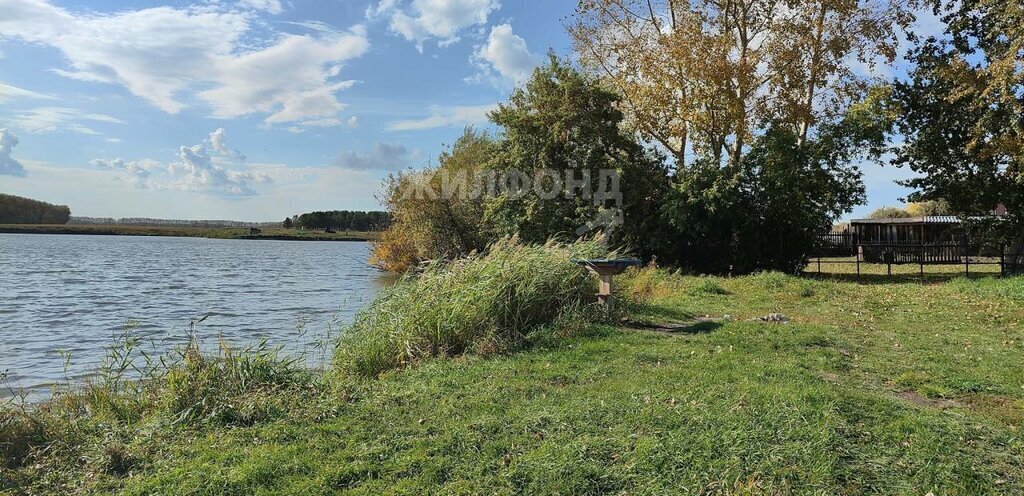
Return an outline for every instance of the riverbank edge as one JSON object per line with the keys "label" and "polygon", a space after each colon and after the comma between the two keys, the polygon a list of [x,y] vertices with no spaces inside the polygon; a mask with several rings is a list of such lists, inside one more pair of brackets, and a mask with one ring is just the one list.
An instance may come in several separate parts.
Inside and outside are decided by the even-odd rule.
{"label": "riverbank edge", "polygon": [[378,239],[378,233],[370,232],[320,233],[316,235],[308,234],[304,231],[296,231],[292,233],[280,233],[285,229],[272,229],[273,233],[250,235],[248,228],[201,228],[179,227],[141,226],[56,225],[8,224],[0,226],[0,234],[46,234],[69,235],[132,236],[182,237],[195,238],[253,240],[306,241],[343,241],[370,242]]}

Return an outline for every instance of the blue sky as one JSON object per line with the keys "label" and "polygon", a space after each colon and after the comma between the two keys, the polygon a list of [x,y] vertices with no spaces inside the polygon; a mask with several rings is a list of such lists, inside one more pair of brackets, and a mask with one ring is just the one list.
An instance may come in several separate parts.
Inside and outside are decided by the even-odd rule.
{"label": "blue sky", "polygon": [[[485,112],[506,97],[550,48],[564,57],[572,54],[563,23],[576,1],[504,0],[266,0],[171,2],[0,0],[0,130],[0,191],[70,205],[75,216],[272,220],[315,209],[378,209],[379,184],[389,171],[427,164],[469,124],[485,125]],[[865,165],[870,204],[856,210],[854,217],[882,205],[892,205],[907,192],[892,183],[893,177],[906,177],[906,171]]]}

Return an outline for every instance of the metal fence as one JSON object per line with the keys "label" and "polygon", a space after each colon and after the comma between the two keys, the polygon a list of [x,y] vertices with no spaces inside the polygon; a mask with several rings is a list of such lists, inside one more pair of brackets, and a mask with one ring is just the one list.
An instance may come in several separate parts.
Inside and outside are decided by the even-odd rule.
{"label": "metal fence", "polygon": [[928,266],[956,266],[966,275],[970,275],[972,270],[1005,276],[1014,273],[1020,273],[1024,259],[1024,253],[1011,253],[1006,245],[988,242],[974,241],[963,235],[956,236],[951,240],[935,242],[862,242],[855,231],[842,231],[819,235],[806,270],[823,274],[823,267],[835,264],[855,270],[846,272],[861,275],[866,266],[876,267],[884,265],[886,275],[893,276],[893,266],[917,266],[919,274],[923,277]]}

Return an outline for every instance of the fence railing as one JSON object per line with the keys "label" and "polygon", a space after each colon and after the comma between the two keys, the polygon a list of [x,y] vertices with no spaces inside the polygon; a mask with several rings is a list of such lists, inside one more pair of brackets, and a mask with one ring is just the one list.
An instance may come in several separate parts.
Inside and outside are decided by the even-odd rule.
{"label": "fence railing", "polygon": [[[885,265],[887,275],[893,275],[893,266],[918,265],[920,275],[924,275],[926,266],[942,265],[962,267],[964,274],[969,275],[973,266],[977,270],[998,268],[998,275],[1003,276],[1021,272],[1024,268],[1024,253],[1011,253],[1005,244],[974,242],[964,235],[947,241],[926,242],[909,240],[878,242],[874,241],[862,241],[855,232],[844,231],[819,235],[807,270],[823,273],[823,265],[839,264],[854,267],[857,275],[862,274],[862,265]],[[994,274],[996,270],[984,270]]]}

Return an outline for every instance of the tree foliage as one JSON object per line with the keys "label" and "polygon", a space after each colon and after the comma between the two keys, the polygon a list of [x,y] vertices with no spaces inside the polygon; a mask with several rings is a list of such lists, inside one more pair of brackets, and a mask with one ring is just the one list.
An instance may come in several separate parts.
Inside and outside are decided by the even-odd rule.
{"label": "tree foliage", "polygon": [[908,79],[895,84],[894,101],[899,113],[898,128],[906,137],[906,144],[896,149],[895,165],[908,167],[922,175],[904,183],[916,189],[911,199],[945,199],[955,213],[971,215],[988,213],[1002,202],[1017,219],[1024,208],[1024,63],[1024,6],[1017,0],[959,0],[945,5],[948,39],[929,38],[912,50],[909,57],[914,65]]}
{"label": "tree foliage", "polygon": [[366,231],[379,231],[387,228],[390,222],[390,214],[382,211],[316,211],[302,214],[289,220],[293,226],[305,229],[319,229]]}
{"label": "tree foliage", "polygon": [[897,207],[886,206],[877,209],[871,212],[868,216],[869,219],[894,219],[915,217],[914,215],[906,209]]}
{"label": "tree foliage", "polygon": [[448,188],[456,186],[470,187],[469,180],[484,170],[492,157],[495,144],[494,140],[488,133],[466,128],[460,138],[447,150],[441,153],[436,167],[392,174],[387,181],[382,201],[392,216],[394,222],[375,245],[371,263],[387,270],[399,272],[407,270],[422,260],[459,258],[486,247],[489,230],[484,222],[484,196],[470,194],[465,190],[452,192]]}
{"label": "tree foliage", "polygon": [[942,199],[932,200],[908,203],[906,210],[912,217],[936,216],[951,215],[954,214],[948,202]]}
{"label": "tree foliage", "polygon": [[0,193],[0,224],[66,224],[71,216],[69,207],[62,205],[57,205],[22,197]]}
{"label": "tree foliage", "polygon": [[[553,237],[572,240],[589,229],[600,216],[614,207],[622,207],[626,224],[615,227],[613,243],[633,246],[640,254],[650,255],[658,237],[653,233],[662,226],[657,210],[670,187],[663,159],[642,147],[621,125],[624,115],[617,109],[618,95],[598,80],[551,56],[547,64],[537,69],[524,86],[515,90],[507,101],[489,116],[502,132],[494,137],[470,128],[439,158],[438,167],[391,176],[383,200],[396,222],[375,250],[375,260],[380,266],[408,268],[410,260],[451,259],[481,251],[497,239],[513,235],[525,242],[542,243]],[[475,177],[503,178],[521,174],[535,187],[539,178],[546,196],[512,187],[489,188],[482,194],[444,194],[447,189],[462,193],[477,187],[468,183]],[[596,201],[592,193],[612,191],[608,172],[616,173],[622,198]],[[567,187],[566,181],[577,181],[576,187]]]}
{"label": "tree foliage", "polygon": [[852,149],[839,150],[831,148],[842,142],[856,150],[856,141],[824,138],[801,146],[795,131],[781,125],[756,138],[750,151],[737,166],[720,167],[712,161],[696,161],[674,191],[666,210],[666,219],[676,231],[678,251],[666,253],[668,260],[703,273],[745,273],[761,270],[797,271],[805,264],[817,234],[829,231],[835,218],[864,200],[864,189],[859,169],[850,165],[847,155]]}
{"label": "tree foliage", "polygon": [[[506,104],[502,104],[489,118],[504,130],[491,163],[495,171],[521,171],[532,176],[542,170],[553,172],[567,183],[580,180],[581,188],[569,188],[554,198],[546,199],[534,194],[516,196],[513,192],[504,192],[485,202],[485,218],[497,237],[517,234],[523,241],[542,243],[552,236],[576,238],[587,225],[612,208],[622,207],[624,224],[615,228],[616,241],[638,243],[649,239],[650,220],[657,209],[658,201],[668,190],[667,170],[662,159],[638,144],[634,136],[623,129],[618,94],[598,79],[581,72],[551,55],[548,64],[537,69],[524,86],[515,90]],[[618,175],[617,191],[623,195],[620,200],[597,197],[615,188],[609,182],[610,171]]]}
{"label": "tree foliage", "polygon": [[896,56],[897,31],[914,20],[910,9],[917,0],[630,0],[581,0],[570,30],[582,63],[606,76],[622,94],[631,121],[644,137],[655,141],[674,154],[677,170],[685,170],[686,157],[691,153],[698,159],[739,163],[757,134],[771,127],[785,127],[803,143],[817,126],[843,117],[849,105],[861,99],[868,82],[854,70],[850,60],[872,65],[879,58],[891,62]]}

